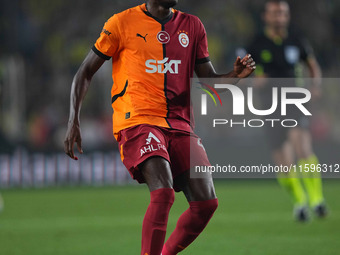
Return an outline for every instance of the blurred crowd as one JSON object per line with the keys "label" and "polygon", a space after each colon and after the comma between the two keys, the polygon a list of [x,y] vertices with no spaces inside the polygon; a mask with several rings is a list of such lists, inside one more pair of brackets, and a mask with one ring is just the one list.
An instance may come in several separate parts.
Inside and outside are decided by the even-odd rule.
{"label": "blurred crowd", "polygon": [[[106,20],[113,14],[144,2],[135,0],[126,1],[120,0],[111,1],[107,0],[49,0],[4,0],[0,9],[0,152],[10,151],[19,144],[35,151],[61,151],[68,118],[69,96],[72,79],[77,69],[97,38]],[[207,29],[211,59],[219,72],[231,70],[235,55],[235,49],[241,46],[245,46],[262,27],[261,16],[264,0],[222,0],[205,1],[201,0],[189,1],[180,0],[177,9],[199,16]],[[325,0],[295,1],[291,0],[292,26],[305,35],[313,46],[325,77],[338,77],[340,64],[340,0]],[[111,73],[111,64],[108,60],[96,75],[84,104],[81,117],[82,124],[83,142],[85,149],[115,149],[111,125],[110,88],[112,84]],[[333,97],[340,91],[326,90],[326,96]]]}

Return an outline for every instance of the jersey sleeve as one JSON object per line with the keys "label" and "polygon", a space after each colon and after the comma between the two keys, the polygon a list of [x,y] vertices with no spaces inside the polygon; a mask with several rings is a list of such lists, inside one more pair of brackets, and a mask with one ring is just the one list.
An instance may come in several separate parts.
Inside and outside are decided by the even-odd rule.
{"label": "jersey sleeve", "polygon": [[197,47],[195,64],[202,64],[207,62],[210,61],[209,56],[208,46],[208,42],[205,28],[201,21],[198,18],[198,26],[197,43]]}
{"label": "jersey sleeve", "polygon": [[104,58],[102,59],[108,60],[116,54],[121,44],[121,40],[120,31],[119,21],[117,15],[114,15],[105,23],[99,38],[97,40],[92,49],[98,56]]}

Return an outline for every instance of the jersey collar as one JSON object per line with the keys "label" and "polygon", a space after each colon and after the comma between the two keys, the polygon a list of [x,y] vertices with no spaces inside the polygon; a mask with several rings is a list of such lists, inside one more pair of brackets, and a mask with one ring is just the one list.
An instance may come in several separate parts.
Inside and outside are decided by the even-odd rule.
{"label": "jersey collar", "polygon": [[140,6],[140,7],[144,13],[148,16],[152,18],[161,24],[164,25],[172,19],[174,14],[176,10],[172,8],[171,7],[171,12],[169,16],[166,19],[162,20],[159,19],[155,17],[148,11],[146,7],[146,3],[145,3],[141,5]]}

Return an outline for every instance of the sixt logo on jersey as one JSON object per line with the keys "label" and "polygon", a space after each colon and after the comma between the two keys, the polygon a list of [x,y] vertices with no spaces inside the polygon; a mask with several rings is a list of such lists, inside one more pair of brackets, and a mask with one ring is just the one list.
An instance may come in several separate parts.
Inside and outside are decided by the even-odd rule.
{"label": "sixt logo on jersey", "polygon": [[150,59],[145,62],[145,66],[147,67],[146,72],[149,73],[165,73],[178,74],[179,65],[181,64],[181,60],[169,60],[169,58],[165,58],[162,60],[158,60]]}

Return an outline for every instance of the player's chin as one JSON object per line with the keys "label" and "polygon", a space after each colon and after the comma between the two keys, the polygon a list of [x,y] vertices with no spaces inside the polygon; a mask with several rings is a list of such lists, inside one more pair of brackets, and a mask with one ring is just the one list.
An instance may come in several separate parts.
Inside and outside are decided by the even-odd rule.
{"label": "player's chin", "polygon": [[160,5],[167,9],[170,8],[174,7],[176,4],[177,6],[178,0],[160,0]]}

